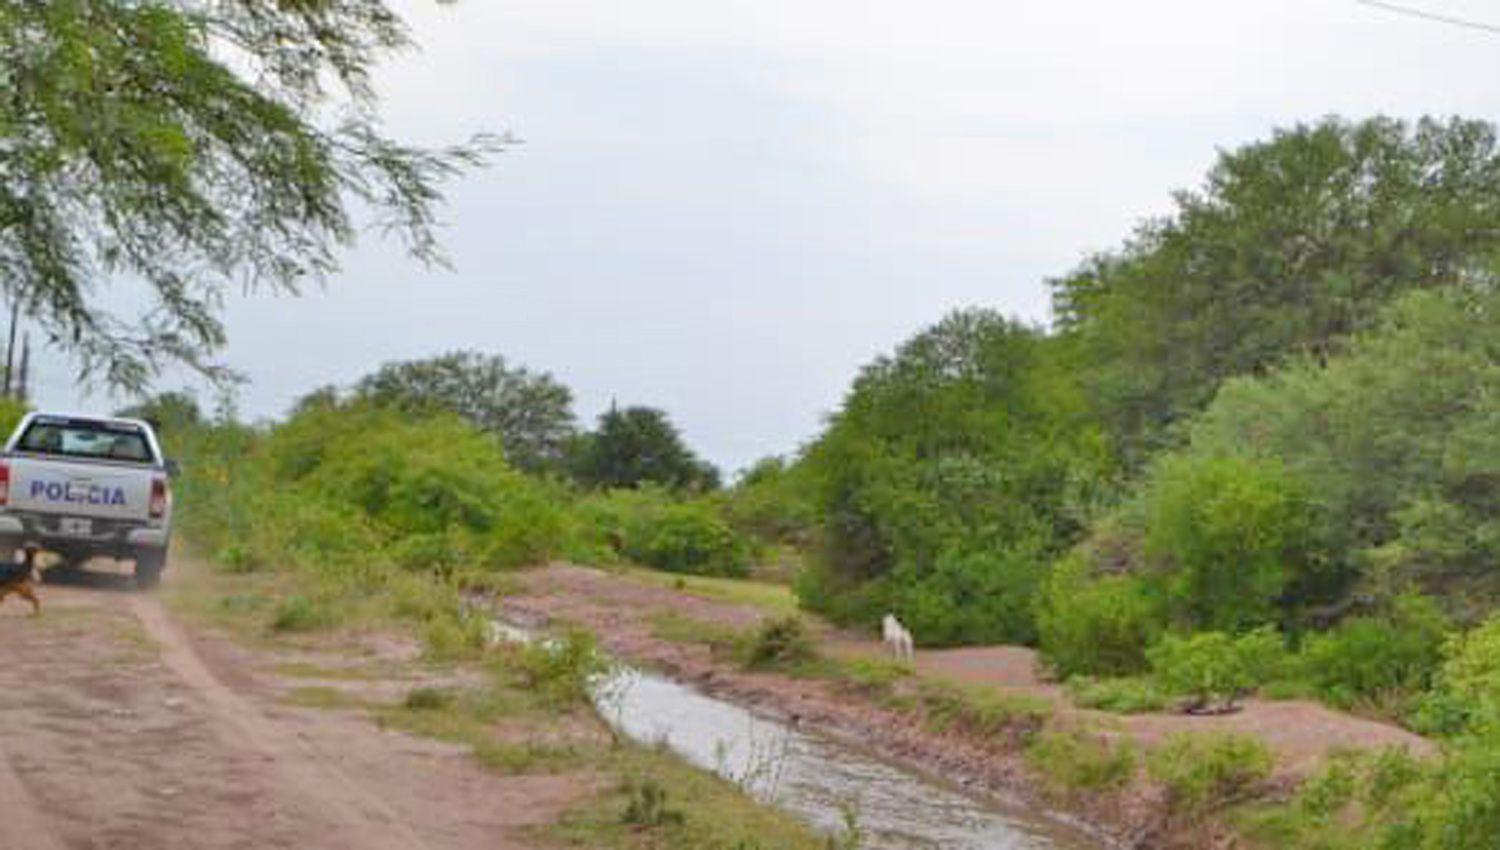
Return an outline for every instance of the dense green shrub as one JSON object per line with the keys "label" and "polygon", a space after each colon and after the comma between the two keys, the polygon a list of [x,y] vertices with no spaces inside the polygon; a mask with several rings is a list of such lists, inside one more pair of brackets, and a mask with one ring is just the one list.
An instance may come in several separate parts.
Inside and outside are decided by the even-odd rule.
{"label": "dense green shrub", "polygon": [[1169,697],[1155,681],[1147,677],[1126,677],[1099,679],[1086,676],[1074,676],[1067,681],[1067,687],[1070,698],[1080,707],[1127,714],[1160,711],[1169,705]]}
{"label": "dense green shrub", "polygon": [[1286,669],[1289,657],[1283,640],[1275,628],[1268,626],[1238,637],[1219,632],[1206,632],[1185,636],[1167,635],[1147,653],[1155,678],[1169,691],[1191,697],[1197,709],[1211,709],[1216,699],[1224,709],[1233,709],[1238,700]]}
{"label": "dense green shrub", "polygon": [[1405,596],[1396,599],[1389,616],[1350,618],[1328,633],[1308,635],[1299,654],[1302,677],[1317,687],[1324,698],[1337,705],[1349,707],[1357,702],[1408,698],[1429,688],[1441,661],[1443,644],[1447,631],[1447,622],[1432,600],[1418,596]]}
{"label": "dense green shrub", "polygon": [[559,499],[542,484],[509,468],[498,440],[451,415],[420,416],[370,405],[310,409],[273,431],[265,446],[274,479],[328,505],[358,511],[390,541],[402,541],[407,550],[428,551],[445,561],[501,567],[544,561],[562,547],[566,526]]}
{"label": "dense green shrub", "polygon": [[1031,603],[1052,559],[1073,541],[1109,467],[1067,365],[1040,332],[990,311],[970,310],[952,314],[863,369],[828,429],[807,451],[804,462],[824,525],[813,575],[797,585],[804,604],[842,621],[871,625],[889,610],[911,623],[921,643],[1023,641],[1035,638]]}
{"label": "dense green shrub", "polygon": [[1484,729],[1500,740],[1500,614],[1468,632],[1452,635],[1442,649],[1443,659],[1433,690],[1424,697],[1414,719],[1414,724],[1426,732],[1452,735]]}
{"label": "dense green shrub", "polygon": [[1146,485],[1146,523],[1145,550],[1151,571],[1162,573],[1173,610],[1195,627],[1234,631],[1275,619],[1277,602],[1306,559],[1308,503],[1299,486],[1274,462],[1231,457],[1194,456],[1168,458],[1153,469]]}
{"label": "dense green shrub", "polygon": [[667,506],[628,531],[623,554],[641,563],[668,571],[730,576],[742,576],[748,573],[750,557],[747,544],[724,520],[711,505],[701,502],[686,502]]}
{"label": "dense green shrub", "polygon": [[1079,674],[1118,675],[1137,672],[1146,668],[1145,650],[1163,630],[1160,607],[1146,590],[1144,581],[1136,577],[1114,575],[1091,579],[1087,562],[1075,554],[1058,562],[1040,599],[1037,615],[1042,657],[1053,671],[1063,678]]}
{"label": "dense green shrub", "polygon": [[1311,610],[1343,601],[1356,586],[1365,594],[1387,599],[1417,585],[1464,621],[1480,620],[1500,599],[1500,575],[1491,567],[1500,557],[1500,371],[1500,295],[1454,289],[1409,294],[1387,308],[1378,327],[1350,339],[1336,357],[1296,360],[1284,369],[1260,378],[1230,381],[1191,428],[1191,457],[1243,454],[1266,459],[1301,484],[1311,505],[1308,563],[1320,565],[1315,575],[1289,585],[1289,601]]}
{"label": "dense green shrub", "polygon": [[509,668],[517,673],[526,687],[545,701],[559,707],[583,703],[588,700],[590,687],[596,677],[607,669],[608,661],[597,647],[597,641],[593,634],[579,629],[570,629],[559,638],[511,647],[516,656]]}
{"label": "dense green shrub", "polygon": [[1179,732],[1149,754],[1147,764],[1150,776],[1165,786],[1169,796],[1169,804],[1177,811],[1191,815],[1201,815],[1231,801],[1270,775],[1274,762],[1271,752],[1259,739],[1233,734],[1195,735]]}
{"label": "dense green shrub", "polygon": [[986,643],[1032,644],[1036,638],[1033,610],[1034,599],[1046,569],[1046,558],[1019,545],[992,552],[948,552],[937,557],[927,571],[901,566],[890,576],[890,591],[895,598],[893,608],[921,644],[927,646]]}
{"label": "dense green shrub", "polygon": [[1002,738],[1014,745],[1027,745],[1054,715],[1053,707],[1046,699],[1027,694],[1005,693],[992,688],[968,686],[941,680],[918,679],[917,699],[925,714],[928,726],[938,732],[957,730],[980,739]]}
{"label": "dense green shrub", "polygon": [[1055,787],[1067,791],[1098,791],[1116,788],[1126,784],[1136,772],[1138,762],[1134,747],[1127,742],[1115,743],[1096,735],[1076,732],[1044,731],[1036,736],[1026,751],[1026,758],[1029,765]]}
{"label": "dense green shrub", "polygon": [[765,669],[791,666],[812,660],[816,655],[815,647],[802,620],[794,616],[770,619],[760,625],[746,646],[744,663],[748,669]]}
{"label": "dense green shrub", "polygon": [[748,469],[725,495],[724,506],[725,517],[738,532],[765,545],[784,545],[802,548],[809,548],[814,543],[817,515],[814,495],[806,466],[777,457],[769,457],[758,462]]}
{"label": "dense green shrub", "polygon": [[592,546],[614,557],[673,572],[731,576],[742,576],[748,573],[752,554],[750,543],[726,522],[717,502],[707,497],[684,497],[659,488],[646,486],[636,489],[620,489],[592,495],[583,500],[577,508],[583,535],[593,540]]}
{"label": "dense green shrub", "polygon": [[[1492,289],[1496,278],[1494,259],[1500,249],[1500,210],[1491,201],[1500,190],[1500,151],[1492,123],[1454,118],[1406,122],[1380,116],[1354,122],[1336,117],[1279,129],[1268,138],[1222,153],[1200,187],[1174,194],[1175,210],[1136,229],[1123,250],[1093,257],[1079,270],[1055,283],[1054,314],[1079,351],[1079,374],[1119,454],[1133,467],[1176,437],[1176,426],[1212,400],[1227,377],[1270,373],[1300,351],[1320,360],[1339,350],[1348,333],[1372,326],[1391,299],[1406,291],[1463,285]],[[1341,417],[1336,414],[1303,433],[1317,441],[1340,438]],[[1407,363],[1399,371],[1448,383],[1448,375]],[[1380,475],[1425,460],[1413,457]],[[1378,400],[1368,406],[1382,419]]]}

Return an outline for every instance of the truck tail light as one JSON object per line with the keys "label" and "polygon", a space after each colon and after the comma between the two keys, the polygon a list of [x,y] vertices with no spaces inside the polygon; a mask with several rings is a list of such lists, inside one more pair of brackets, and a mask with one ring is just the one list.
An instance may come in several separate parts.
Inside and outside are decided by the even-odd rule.
{"label": "truck tail light", "polygon": [[0,506],[7,505],[9,500],[10,482],[10,467],[8,462],[0,461]]}
{"label": "truck tail light", "polygon": [[163,517],[167,509],[168,493],[166,481],[160,478],[155,478],[152,483],[149,505],[149,516],[153,519],[159,519]]}

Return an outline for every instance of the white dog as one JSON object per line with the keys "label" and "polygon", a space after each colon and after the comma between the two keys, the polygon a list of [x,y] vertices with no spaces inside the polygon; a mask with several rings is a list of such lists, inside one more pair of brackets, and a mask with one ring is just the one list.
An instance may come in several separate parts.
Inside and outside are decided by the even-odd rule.
{"label": "white dog", "polygon": [[914,661],[914,641],[912,635],[897,618],[894,614],[889,613],[883,618],[882,625],[883,642],[891,648],[898,661],[909,662]]}

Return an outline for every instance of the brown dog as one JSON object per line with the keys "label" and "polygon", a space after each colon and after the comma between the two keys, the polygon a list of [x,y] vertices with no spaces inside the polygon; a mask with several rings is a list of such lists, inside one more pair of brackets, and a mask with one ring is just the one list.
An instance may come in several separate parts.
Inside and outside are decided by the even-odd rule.
{"label": "brown dog", "polygon": [[37,548],[28,546],[20,550],[24,553],[23,562],[0,565],[0,603],[13,594],[29,601],[33,609],[33,617],[40,614],[41,604],[35,588],[40,581],[40,575],[36,564]]}

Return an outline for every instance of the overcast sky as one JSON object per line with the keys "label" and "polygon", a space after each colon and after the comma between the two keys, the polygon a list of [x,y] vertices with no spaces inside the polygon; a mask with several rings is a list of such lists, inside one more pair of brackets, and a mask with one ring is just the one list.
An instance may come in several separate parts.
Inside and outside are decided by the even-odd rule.
{"label": "overcast sky", "polygon": [[[1085,2],[1081,0],[631,0],[465,0],[454,5],[398,0],[424,49],[388,65],[382,76],[389,128],[401,138],[440,144],[479,130],[512,131],[527,143],[449,191],[446,239],[457,271],[427,273],[372,237],[358,246],[328,290],[299,299],[260,297],[230,303],[227,361],[250,377],[240,408],[251,417],[280,416],[295,397],[320,384],[350,382],[382,362],[474,347],[553,374],[573,388],[585,422],[614,400],[668,409],[697,450],[730,472],[763,455],[790,451],[815,434],[861,365],[952,309],[979,304],[1042,322],[1048,317],[1046,278],[1066,272],[1088,253],[1117,245],[1141,218],[1169,210],[1169,191],[1195,185],[1219,149],[1264,136],[1274,127],[1333,113],[1493,117],[1500,102],[1500,36],[1402,17],[1345,0]],[[44,356],[38,381],[40,404],[108,408],[107,398],[78,399],[63,360]],[[1500,23],[1500,9],[1479,0],[1412,0],[1426,9]]]}

